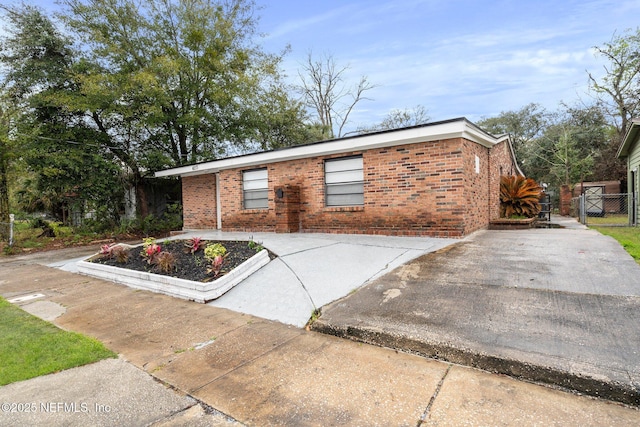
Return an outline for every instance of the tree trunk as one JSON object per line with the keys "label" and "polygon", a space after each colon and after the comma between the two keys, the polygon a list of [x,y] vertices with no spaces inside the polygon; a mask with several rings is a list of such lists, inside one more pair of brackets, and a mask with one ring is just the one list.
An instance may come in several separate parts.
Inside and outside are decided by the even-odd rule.
{"label": "tree trunk", "polygon": [[143,219],[149,215],[149,210],[148,201],[143,178],[139,177],[140,178],[135,180],[136,198],[136,209],[139,216]]}
{"label": "tree trunk", "polygon": [[7,170],[7,166],[5,161],[0,157],[0,222],[9,222],[9,196],[8,189]]}
{"label": "tree trunk", "polygon": [[7,168],[6,162],[0,156],[0,240],[9,240],[9,228],[8,223],[10,222],[9,213],[9,196],[8,191]]}

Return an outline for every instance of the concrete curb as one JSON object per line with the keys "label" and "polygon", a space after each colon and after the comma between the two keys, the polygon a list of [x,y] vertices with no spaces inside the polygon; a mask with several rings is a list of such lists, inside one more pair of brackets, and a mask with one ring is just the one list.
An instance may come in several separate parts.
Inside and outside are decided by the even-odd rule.
{"label": "concrete curb", "polygon": [[630,385],[611,380],[600,379],[577,374],[551,367],[538,365],[518,360],[480,353],[469,349],[459,348],[446,344],[421,341],[404,336],[381,331],[375,331],[352,326],[336,326],[326,323],[320,318],[312,326],[312,330],[329,335],[415,354],[426,357],[481,369],[493,373],[508,375],[518,379],[541,383],[595,397],[640,407],[640,390]]}
{"label": "concrete curb", "polygon": [[147,290],[201,303],[205,303],[217,299],[270,262],[268,251],[263,249],[227,274],[211,282],[198,282],[147,272],[132,270],[90,262],[97,254],[86,260],[79,261],[76,265],[78,273],[89,276],[110,281],[119,284],[123,284],[136,289]]}

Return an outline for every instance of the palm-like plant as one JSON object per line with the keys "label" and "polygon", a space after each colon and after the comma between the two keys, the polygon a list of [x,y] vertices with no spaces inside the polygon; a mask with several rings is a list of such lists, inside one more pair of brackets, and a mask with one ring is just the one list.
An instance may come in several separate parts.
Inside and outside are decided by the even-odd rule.
{"label": "palm-like plant", "polygon": [[522,176],[502,176],[500,183],[500,205],[501,217],[508,218],[516,216],[521,216],[529,218],[534,217],[540,212],[541,207],[539,201],[542,189],[533,179]]}

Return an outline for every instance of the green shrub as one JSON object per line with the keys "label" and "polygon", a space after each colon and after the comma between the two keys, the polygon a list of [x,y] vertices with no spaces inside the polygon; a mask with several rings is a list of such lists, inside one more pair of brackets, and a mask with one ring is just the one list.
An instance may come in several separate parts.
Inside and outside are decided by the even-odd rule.
{"label": "green shrub", "polygon": [[218,256],[224,257],[227,253],[227,249],[223,245],[219,243],[212,244],[208,244],[204,251],[204,255],[211,263]]}

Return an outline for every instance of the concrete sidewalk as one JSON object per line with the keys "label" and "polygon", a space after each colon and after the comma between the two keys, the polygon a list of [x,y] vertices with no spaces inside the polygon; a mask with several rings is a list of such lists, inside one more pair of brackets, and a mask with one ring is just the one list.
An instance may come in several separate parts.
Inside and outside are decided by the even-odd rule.
{"label": "concrete sidewalk", "polygon": [[640,268],[615,240],[579,226],[572,220],[562,220],[572,228],[513,231],[482,231],[441,251],[418,258],[351,295],[324,308],[322,315],[313,328],[324,332],[479,368],[520,378],[562,386],[579,392],[640,406]]}
{"label": "concrete sidewalk", "polygon": [[[462,425],[639,425],[640,412],[633,408],[568,393],[469,368],[325,335],[240,313],[129,288],[43,266],[1,263],[0,293],[5,297],[35,293],[44,294],[40,300],[22,303],[28,311],[38,301],[62,306],[64,314],[54,320],[61,327],[95,337],[120,354],[121,358],[160,381],[161,394],[169,391],[162,383],[178,391],[176,397],[164,396],[165,403],[160,404],[133,386],[145,379],[138,378],[140,372],[119,365],[119,361],[100,362],[99,370],[93,365],[14,384],[0,388],[0,401],[10,403],[50,401],[108,406],[111,410],[89,418],[86,413],[20,414],[0,413],[0,424],[23,425],[142,425],[141,419],[160,425],[234,425],[234,421],[219,414],[203,414],[201,408],[213,408],[246,425],[318,426],[322,425],[413,426]],[[37,382],[60,377],[56,387]]]}

